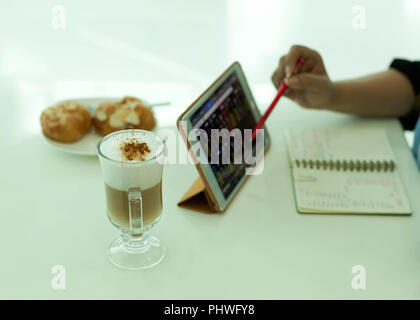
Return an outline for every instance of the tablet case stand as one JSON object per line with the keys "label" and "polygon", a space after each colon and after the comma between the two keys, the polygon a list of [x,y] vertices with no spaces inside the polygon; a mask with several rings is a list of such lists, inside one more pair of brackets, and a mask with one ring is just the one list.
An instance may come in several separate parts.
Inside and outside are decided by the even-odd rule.
{"label": "tablet case stand", "polygon": [[200,176],[199,176],[193,184],[178,203],[178,206],[201,212],[210,214],[211,213],[215,213],[217,212],[212,203],[207,193],[207,189]]}

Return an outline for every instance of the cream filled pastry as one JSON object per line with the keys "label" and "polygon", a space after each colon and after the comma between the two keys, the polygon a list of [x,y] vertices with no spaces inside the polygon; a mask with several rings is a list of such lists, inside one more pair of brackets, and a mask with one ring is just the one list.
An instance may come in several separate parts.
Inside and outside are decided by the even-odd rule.
{"label": "cream filled pastry", "polygon": [[135,129],[152,130],[155,126],[155,121],[153,113],[150,108],[145,105],[140,99],[133,97],[124,97],[121,101],[104,103],[98,106],[95,112],[93,120],[93,125],[95,129],[99,134],[104,136],[113,132],[126,129]]}
{"label": "cream filled pastry", "polygon": [[62,142],[75,142],[84,136],[91,129],[91,116],[87,108],[73,101],[68,101],[61,103],[54,107],[51,107],[43,111],[41,115],[41,125],[44,135],[51,139]]}

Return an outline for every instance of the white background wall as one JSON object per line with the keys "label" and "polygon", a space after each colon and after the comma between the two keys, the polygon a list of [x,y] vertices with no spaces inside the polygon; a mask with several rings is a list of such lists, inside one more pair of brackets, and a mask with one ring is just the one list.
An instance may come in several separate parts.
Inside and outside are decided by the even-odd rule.
{"label": "white background wall", "polygon": [[[200,1],[196,0],[112,1],[10,1],[0,0],[0,93],[8,105],[17,107],[13,116],[26,118],[25,128],[35,132],[34,121],[45,106],[59,99],[78,96],[133,94],[152,100],[174,100],[173,93],[183,94],[186,100],[181,103],[188,104],[222,71],[235,60],[240,61],[260,103],[260,107],[264,109],[274,93],[269,79],[280,58],[292,44],[303,44],[317,49],[324,56],[330,76],[334,79],[353,77],[387,68],[392,59],[397,56],[420,59],[420,0],[386,0],[335,1],[329,0],[306,1],[260,0]],[[65,29],[53,29],[52,24],[55,14],[53,8],[59,4],[66,9]],[[355,6],[362,6],[366,12],[366,29],[353,29],[352,24],[356,14],[352,12]],[[164,118],[177,112],[159,115]]]}

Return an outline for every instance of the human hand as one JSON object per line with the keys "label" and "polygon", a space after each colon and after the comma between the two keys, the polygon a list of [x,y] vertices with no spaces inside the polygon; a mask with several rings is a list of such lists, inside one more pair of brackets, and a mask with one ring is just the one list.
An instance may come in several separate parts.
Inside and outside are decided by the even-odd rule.
{"label": "human hand", "polygon": [[[291,47],[289,53],[280,58],[279,65],[272,76],[272,83],[278,88],[284,80],[289,89],[285,92],[285,96],[291,99],[304,108],[325,109],[332,108],[334,97],[334,86],[327,74],[322,58],[319,53],[307,47],[295,45]],[[293,70],[295,70],[297,63],[301,58],[304,62],[298,74],[293,75]]]}

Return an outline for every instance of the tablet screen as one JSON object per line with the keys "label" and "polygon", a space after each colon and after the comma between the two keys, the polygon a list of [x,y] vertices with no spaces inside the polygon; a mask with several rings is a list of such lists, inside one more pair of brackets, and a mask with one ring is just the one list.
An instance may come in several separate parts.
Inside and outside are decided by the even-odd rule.
{"label": "tablet screen", "polygon": [[208,137],[209,163],[226,200],[245,173],[246,165],[243,161],[241,164],[234,164],[234,139],[230,136],[230,160],[228,164],[223,164],[222,159],[222,139],[219,139],[219,159],[218,163],[211,163],[211,138],[211,129],[228,129],[230,131],[236,128],[240,129],[242,133],[242,138],[244,135],[243,129],[252,129],[257,125],[241,84],[236,73],[231,74],[224,83],[217,88],[214,92],[192,116],[190,119],[194,129],[201,129],[206,131]]}

